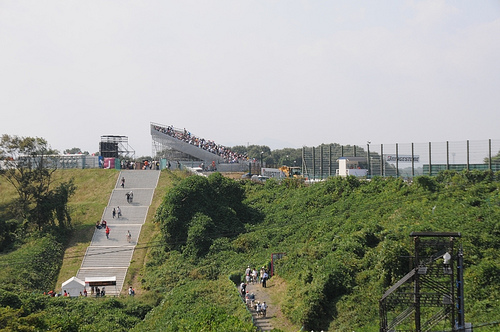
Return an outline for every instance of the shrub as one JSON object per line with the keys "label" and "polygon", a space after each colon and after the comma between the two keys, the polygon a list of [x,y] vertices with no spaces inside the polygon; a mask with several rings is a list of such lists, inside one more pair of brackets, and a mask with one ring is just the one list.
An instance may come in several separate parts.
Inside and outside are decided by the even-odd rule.
{"label": "shrub", "polygon": [[22,303],[18,295],[12,292],[7,291],[2,289],[0,289],[0,306],[7,307],[7,306],[13,308],[13,309],[17,309],[21,308]]}

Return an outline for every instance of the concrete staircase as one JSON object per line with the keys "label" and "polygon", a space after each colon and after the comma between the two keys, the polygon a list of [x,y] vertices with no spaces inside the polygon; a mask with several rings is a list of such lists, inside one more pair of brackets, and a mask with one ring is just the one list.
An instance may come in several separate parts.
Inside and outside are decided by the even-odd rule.
{"label": "concrete staircase", "polygon": [[[86,277],[116,277],[116,286],[106,286],[106,295],[114,296],[119,295],[123,287],[125,277],[136,245],[140,234],[141,228],[145,221],[159,177],[160,172],[155,170],[123,170],[120,174],[107,206],[104,211],[102,219],[106,220],[110,230],[109,240],[106,237],[105,230],[96,228],[91,242],[86,252],[80,268],[76,276],[84,282]],[[120,218],[112,216],[112,209],[120,207],[122,214]],[[125,193],[133,190],[133,202],[128,204]],[[121,188],[121,178],[125,177],[125,187]],[[128,230],[132,235],[130,243],[126,236]]]}

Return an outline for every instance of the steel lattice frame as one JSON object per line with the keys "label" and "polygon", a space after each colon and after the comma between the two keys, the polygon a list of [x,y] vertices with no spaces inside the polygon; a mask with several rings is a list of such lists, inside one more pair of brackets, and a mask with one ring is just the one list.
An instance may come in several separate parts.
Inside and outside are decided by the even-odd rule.
{"label": "steel lattice frame", "polygon": [[[463,303],[457,303],[457,285],[461,284],[461,273],[456,274],[455,270],[461,268],[459,257],[462,253],[456,251],[454,246],[456,239],[460,237],[460,233],[436,232],[415,232],[410,235],[414,238],[415,252],[412,270],[388,290],[380,300],[380,332],[395,331],[428,331],[437,324],[448,319],[451,330],[456,330],[456,320],[463,309]],[[442,258],[445,253],[449,253],[452,257],[450,263],[445,265]]]}

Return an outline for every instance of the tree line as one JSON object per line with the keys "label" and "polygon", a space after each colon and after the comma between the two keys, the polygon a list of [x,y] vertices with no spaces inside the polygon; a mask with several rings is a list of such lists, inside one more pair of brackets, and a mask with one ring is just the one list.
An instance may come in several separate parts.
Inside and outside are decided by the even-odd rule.
{"label": "tree line", "polygon": [[56,233],[71,226],[71,220],[67,205],[69,199],[76,189],[72,179],[65,182],[56,183],[53,175],[57,168],[52,156],[58,154],[58,150],[53,150],[45,139],[37,137],[24,137],[14,136],[3,134],[0,140],[0,175],[15,188],[17,195],[16,199],[10,204],[10,214],[0,219],[0,248],[5,251],[16,239],[29,232]]}

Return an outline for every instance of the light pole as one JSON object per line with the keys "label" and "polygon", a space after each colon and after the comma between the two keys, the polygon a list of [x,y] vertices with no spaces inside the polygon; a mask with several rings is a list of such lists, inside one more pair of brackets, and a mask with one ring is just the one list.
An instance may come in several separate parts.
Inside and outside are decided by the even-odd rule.
{"label": "light pole", "polygon": [[370,152],[370,147],[371,141],[367,141],[367,157],[368,171],[367,176],[368,174],[368,179],[371,175],[371,169]]}
{"label": "light pole", "polygon": [[264,152],[262,151],[261,150],[260,157],[260,170],[259,174],[262,175],[263,160],[263,156]]}

